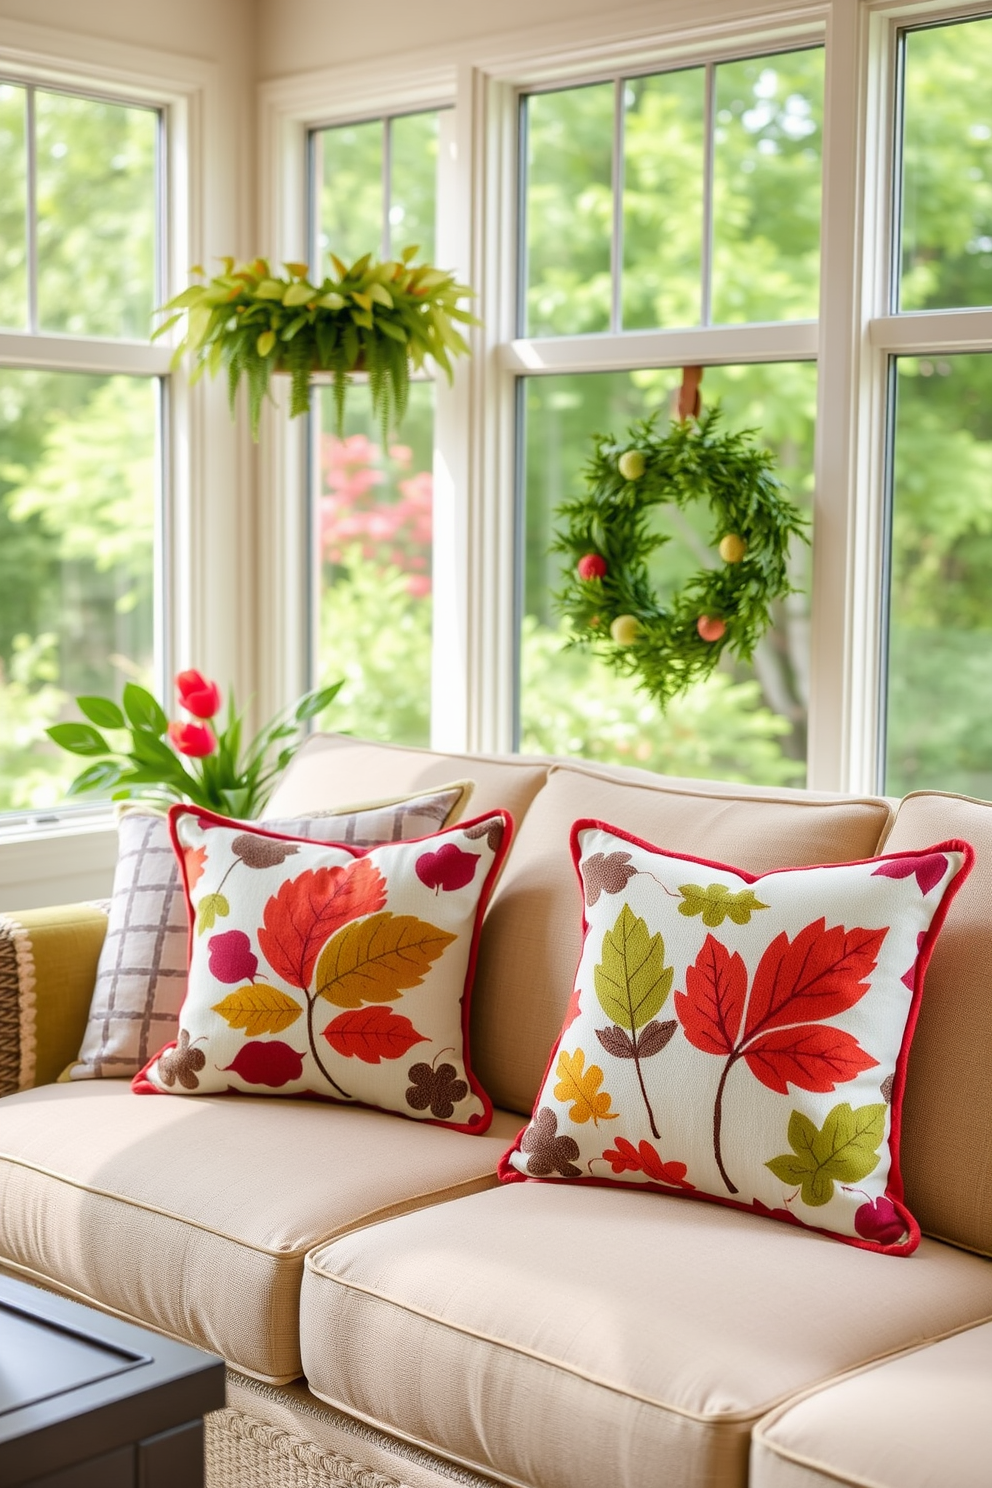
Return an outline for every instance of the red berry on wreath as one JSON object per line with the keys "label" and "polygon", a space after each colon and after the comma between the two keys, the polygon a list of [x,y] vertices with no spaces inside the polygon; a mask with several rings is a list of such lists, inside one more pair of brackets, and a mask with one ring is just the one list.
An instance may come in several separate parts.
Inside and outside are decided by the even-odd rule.
{"label": "red berry on wreath", "polygon": [[724,635],[726,631],[726,625],[722,618],[703,615],[697,621],[697,630],[700,636],[705,642],[712,643],[719,641]]}
{"label": "red berry on wreath", "polygon": [[585,581],[600,579],[607,573],[607,565],[602,556],[596,553],[587,553],[578,560],[577,567],[578,576]]}

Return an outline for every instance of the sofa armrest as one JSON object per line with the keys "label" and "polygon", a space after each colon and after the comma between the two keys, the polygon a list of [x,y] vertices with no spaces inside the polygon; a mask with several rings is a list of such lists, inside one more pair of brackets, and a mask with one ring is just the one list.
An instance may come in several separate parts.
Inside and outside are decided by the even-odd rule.
{"label": "sofa armrest", "polygon": [[86,903],[0,915],[0,1095],[57,1080],[63,1069],[77,1057],[95,984],[97,963],[109,921],[104,909]]}

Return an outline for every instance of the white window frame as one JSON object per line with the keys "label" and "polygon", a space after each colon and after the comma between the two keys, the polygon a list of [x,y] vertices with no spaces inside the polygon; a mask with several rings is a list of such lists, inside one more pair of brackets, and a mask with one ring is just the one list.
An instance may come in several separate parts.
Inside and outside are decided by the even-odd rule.
{"label": "white window frame", "polygon": [[[161,537],[166,569],[160,632],[164,656],[175,666],[196,665],[235,684],[245,698],[253,691],[255,607],[253,603],[255,536],[250,520],[253,492],[247,435],[229,419],[223,387],[203,382],[191,391],[184,368],[170,373],[171,348],[168,342],[97,342],[68,335],[0,333],[0,366],[167,377],[162,424],[163,464],[167,486]],[[0,73],[5,79],[153,106],[163,112],[167,134],[163,282],[167,296],[186,286],[189,266],[248,238],[248,193],[228,184],[244,165],[236,122],[241,113],[218,66],[187,57],[0,17]],[[107,894],[116,854],[116,833],[110,809],[83,809],[47,814],[56,820],[0,827],[0,907],[23,908]]]}
{"label": "white window frame", "polygon": [[[878,789],[886,525],[885,468],[888,363],[891,355],[992,350],[992,310],[889,314],[894,86],[897,32],[903,25],[989,13],[990,6],[833,0],[774,16],[699,0],[690,23],[678,19],[666,28],[641,8],[537,28],[513,48],[483,41],[454,47],[439,61],[413,58],[331,69],[262,88],[262,212],[274,257],[293,258],[304,245],[304,138],[309,124],[452,102],[453,137],[440,159],[438,259],[477,289],[486,324],[471,335],[472,360],[460,366],[453,391],[438,383],[435,473],[436,623],[432,739],[436,747],[503,751],[512,745],[516,638],[515,385],[517,375],[801,359],[818,361],[808,779],[810,789],[868,793]],[[556,83],[564,87],[618,70],[640,71],[815,44],[826,45],[820,312],[818,322],[525,339],[516,337],[516,111],[519,92]],[[306,553],[302,437],[277,413],[265,433],[264,506],[273,516],[261,539],[279,553],[283,624],[269,652],[269,679],[279,700],[302,686],[307,614],[292,605]]]}

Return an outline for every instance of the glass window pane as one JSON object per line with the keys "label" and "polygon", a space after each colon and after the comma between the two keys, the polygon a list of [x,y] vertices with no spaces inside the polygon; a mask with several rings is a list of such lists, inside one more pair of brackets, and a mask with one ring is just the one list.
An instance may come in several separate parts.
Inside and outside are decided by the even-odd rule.
{"label": "glass window pane", "polygon": [[722,64],[716,68],[714,169],[713,323],[776,321],[814,317],[818,314],[823,92],[823,52],[820,48]]}
{"label": "glass window pane", "polygon": [[321,573],[317,669],[320,685],[347,678],[334,704],[335,727],[366,737],[426,746],[430,736],[431,649],[432,456],[435,390],[431,382],[412,383],[409,406],[402,428],[384,451],[378,420],[373,418],[367,384],[349,389],[343,438],[336,437],[332,389],[321,387],[316,518]]}
{"label": "glass window pane", "polygon": [[632,329],[696,325],[701,319],[701,290],[705,147],[705,71],[700,68],[625,82],[624,186],[623,191],[623,328]]}
{"label": "glass window pane", "polygon": [[609,328],[611,303],[612,165],[614,121],[614,85],[605,83],[527,98],[526,271],[526,334],[535,336],[604,331]]}
{"label": "glass window pane", "polygon": [[992,305],[992,94],[988,85],[992,60],[992,20],[984,20],[908,33],[905,42],[901,266],[900,309],[909,310]]}
{"label": "glass window pane", "polygon": [[36,92],[38,281],[39,323],[42,331],[148,340],[155,303],[156,167],[158,116],[154,111],[41,91]]}
{"label": "glass window pane", "polygon": [[76,694],[99,693],[119,698],[125,680],[153,685],[154,539],[157,475],[157,383],[143,379],[0,369],[0,811],[51,806],[61,801],[66,785],[86,764],[41,741],[47,724],[79,716],[71,700]]}
{"label": "glass window pane", "polygon": [[27,248],[26,216],[27,208],[26,94],[23,88],[4,83],[0,88],[0,325],[17,330],[26,329],[28,322]]}
{"label": "glass window pane", "polygon": [[[525,596],[521,654],[521,750],[578,755],[605,762],[634,764],[676,775],[797,784],[805,780],[810,549],[796,542],[791,553],[793,580],[800,592],[778,607],[775,627],[761,642],[753,669],[731,663],[661,713],[655,701],[582,648],[564,649],[566,630],[555,611],[551,596],[560,586],[561,554],[550,554],[555,508],[568,494],[582,490],[581,471],[591,450],[590,431],[622,431],[632,421],[670,408],[680,373],[668,371],[551,376],[526,380]],[[812,505],[816,370],[812,363],[708,369],[702,389],[708,405],[720,401],[730,428],[760,428],[791,496],[807,513]],[[670,506],[659,510],[659,520],[675,537],[656,556],[652,574],[660,592],[674,592],[701,563],[717,563],[707,510],[702,503],[682,515]]]}
{"label": "glass window pane", "polygon": [[419,245],[418,258],[433,262],[435,257],[435,228],[437,181],[438,113],[430,112],[394,118],[391,122],[391,171],[389,216],[391,256],[397,257],[405,246]]}
{"label": "glass window pane", "polygon": [[992,354],[898,359],[893,488],[886,791],[900,795],[917,788],[935,788],[992,798],[992,613],[988,604],[992,578]]}
{"label": "glass window pane", "polygon": [[348,266],[366,253],[381,256],[383,231],[383,143],[384,127],[381,119],[365,123],[321,130],[319,136],[323,170],[319,184],[318,244],[322,260],[315,270],[322,278],[327,266],[327,252],[333,252]]}

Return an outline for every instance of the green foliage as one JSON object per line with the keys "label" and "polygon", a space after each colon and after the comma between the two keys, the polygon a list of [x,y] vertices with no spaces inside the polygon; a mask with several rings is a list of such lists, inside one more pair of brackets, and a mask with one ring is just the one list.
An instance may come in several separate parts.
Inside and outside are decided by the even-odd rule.
{"label": "green foliage", "polygon": [[38,741],[44,729],[58,717],[67,700],[59,686],[56,637],[50,633],[31,638],[25,635],[14,637],[9,664],[0,664],[0,812],[50,808],[63,799],[72,774],[59,757],[39,750]]}
{"label": "green foliage", "polygon": [[428,356],[452,379],[451,359],[470,350],[454,323],[479,324],[458,302],[473,292],[448,273],[413,261],[418,249],[410,246],[398,261],[374,262],[368,252],[348,268],[332,254],[336,275],[312,285],[308,265],[286,263],[288,277],[274,276],[266,259],[240,264],[225,258],[225,273],[182,292],[161,308],[168,317],[154,334],[158,336],[186,315],[185,334],[176,352],[176,362],[188,351],[194,359],[193,381],[207,369],[213,374],[226,367],[231,403],[242,378],[247,382],[251,432],[257,440],[260,412],[273,370],[288,371],[292,377],[291,416],[308,413],[310,373],[323,370],[332,373],[339,432],[343,426],[344,402],[350,372],[367,372],[374,413],[380,418],[384,441],[390,428],[400,423],[407,407],[410,369],[421,369]]}
{"label": "green foliage", "polygon": [[[711,675],[725,649],[747,661],[772,620],[770,605],[792,589],[786,563],[790,538],[805,535],[803,519],[774,479],[772,455],[756,446],[750,432],[722,433],[718,407],[693,420],[674,421],[664,435],[656,432],[654,419],[635,425],[620,439],[598,436],[586,471],[587,495],[563,501],[556,514],[563,525],[553,547],[567,556],[563,587],[555,598],[573,625],[575,644],[583,644],[621,673],[632,676],[663,707],[694,683]],[[648,571],[649,556],[671,538],[650,526],[650,508],[670,504],[682,509],[700,500],[709,506],[713,525],[709,542],[715,548],[725,534],[742,538],[747,548],[741,561],[714,561],[716,554],[665,602],[659,600]],[[638,633],[631,644],[610,637],[610,624],[622,615],[636,619]],[[575,568],[579,560],[590,553],[603,557],[607,567],[603,577],[583,578]],[[700,616],[720,618],[727,628],[719,639],[706,641],[696,627]],[[641,457],[641,474],[627,480],[621,465],[631,451]]]}
{"label": "green foliage", "polygon": [[394,566],[384,566],[363,556],[357,545],[345,552],[335,581],[324,589],[321,606],[319,655],[323,675],[343,676],[343,685],[336,701],[335,720],[338,729],[371,738],[426,745],[430,739],[431,600],[410,594],[407,575]]}
{"label": "green foliage", "polygon": [[525,752],[571,754],[607,764],[633,765],[676,776],[733,780],[772,785],[803,783],[804,764],[784,754],[780,742],[789,732],[789,722],[763,705],[757,681],[735,682],[721,671],[672,702],[664,714],[629,679],[604,669],[588,651],[566,647],[566,634],[549,629],[530,616],[524,619],[521,660],[522,686],[529,705],[523,719],[521,747]]}
{"label": "green foliage", "polygon": [[987,91],[992,58],[992,21],[982,18],[968,23],[909,32],[906,41],[902,210],[903,214],[901,308],[908,310],[975,306],[992,304],[992,133],[989,126]]}
{"label": "green foliage", "polygon": [[[712,320],[721,323],[815,317],[818,303],[823,52],[820,48],[719,64],[716,68]],[[527,101],[527,333],[535,336],[608,330],[611,304],[610,239],[613,211],[612,150],[615,93],[608,83],[535,95]],[[624,82],[624,137],[622,321],[625,330],[701,323],[705,73],[699,67]]]}

